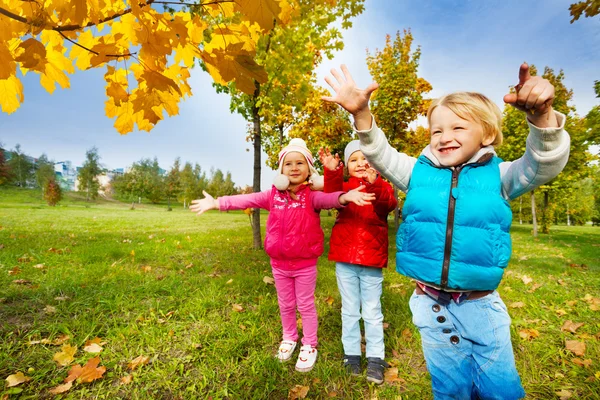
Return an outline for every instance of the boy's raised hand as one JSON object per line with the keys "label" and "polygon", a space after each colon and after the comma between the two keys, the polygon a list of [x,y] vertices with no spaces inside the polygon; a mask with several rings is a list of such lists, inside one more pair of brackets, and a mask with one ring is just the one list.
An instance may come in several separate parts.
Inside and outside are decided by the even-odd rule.
{"label": "boy's raised hand", "polygon": [[555,88],[549,81],[539,76],[531,76],[527,63],[523,63],[520,67],[519,72],[519,82],[515,87],[516,93],[511,93],[504,96],[504,102],[522,111],[527,113],[527,118],[535,125],[542,128],[552,126],[559,126],[552,109],[552,105],[555,95]]}
{"label": "boy's raised hand", "polygon": [[[350,73],[345,65],[341,65],[341,70],[344,76],[342,77],[336,69],[330,70],[333,77],[329,76],[325,77],[325,80],[333,90],[336,96],[323,96],[322,100],[336,103],[340,105],[354,116],[355,120],[363,118],[368,118],[370,127],[371,117],[369,106],[369,100],[372,92],[378,88],[378,84],[374,82],[364,89],[357,88]],[[362,129],[357,124],[357,128]]]}
{"label": "boy's raised hand", "polygon": [[378,172],[368,164],[367,164],[366,168],[367,178],[368,182],[372,184],[373,183],[375,182],[378,176]]}
{"label": "boy's raised hand", "polygon": [[340,204],[345,205],[352,202],[360,206],[368,205],[376,198],[374,193],[363,192],[366,186],[362,185],[341,195],[339,199]]}
{"label": "boy's raised hand", "polygon": [[218,209],[219,205],[218,200],[213,198],[212,196],[205,191],[203,191],[205,198],[201,199],[193,200],[189,211],[196,212],[198,216],[202,214],[206,211],[213,209]]}
{"label": "boy's raised hand", "polygon": [[336,153],[334,157],[328,148],[320,148],[318,152],[319,158],[323,167],[329,170],[336,170],[340,163],[340,156]]}

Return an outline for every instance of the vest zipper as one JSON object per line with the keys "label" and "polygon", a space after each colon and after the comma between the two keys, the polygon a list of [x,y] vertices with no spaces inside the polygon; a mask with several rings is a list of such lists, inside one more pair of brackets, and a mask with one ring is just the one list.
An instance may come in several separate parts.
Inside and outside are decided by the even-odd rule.
{"label": "vest zipper", "polygon": [[444,254],[440,286],[441,289],[446,289],[448,282],[449,271],[452,248],[453,232],[456,200],[453,195],[452,190],[458,186],[458,176],[463,166],[452,169],[452,175],[451,186],[449,196],[448,210]]}

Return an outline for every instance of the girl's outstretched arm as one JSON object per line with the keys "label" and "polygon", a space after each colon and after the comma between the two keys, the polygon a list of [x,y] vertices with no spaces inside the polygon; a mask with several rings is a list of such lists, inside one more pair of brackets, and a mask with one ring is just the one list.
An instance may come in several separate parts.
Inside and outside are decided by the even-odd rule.
{"label": "girl's outstretched arm", "polygon": [[209,194],[205,191],[203,191],[204,198],[202,199],[193,200],[189,210],[198,214],[196,215],[201,215],[206,211],[214,209],[219,209],[219,200],[214,198]]}

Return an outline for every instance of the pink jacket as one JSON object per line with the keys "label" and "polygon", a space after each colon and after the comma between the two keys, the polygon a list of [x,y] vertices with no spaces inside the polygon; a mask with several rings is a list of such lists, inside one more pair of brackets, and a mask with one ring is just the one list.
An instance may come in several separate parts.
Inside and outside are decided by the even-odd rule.
{"label": "pink jacket", "polygon": [[270,211],[266,225],[265,250],[270,257],[272,267],[287,270],[294,270],[316,265],[318,258],[323,252],[324,235],[320,225],[320,218],[319,213],[321,209],[344,208],[339,202],[339,198],[344,192],[325,193],[318,191],[312,191],[308,186],[304,185],[296,192],[297,199],[292,199],[288,191],[279,191],[274,186],[269,190],[249,194],[219,197],[220,211],[251,208],[260,208]]}

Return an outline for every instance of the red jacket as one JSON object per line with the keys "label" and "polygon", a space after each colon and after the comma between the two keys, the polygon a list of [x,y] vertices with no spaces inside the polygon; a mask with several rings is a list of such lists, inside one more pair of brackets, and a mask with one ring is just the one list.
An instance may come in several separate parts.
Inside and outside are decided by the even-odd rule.
{"label": "red jacket", "polygon": [[343,167],[333,171],[325,169],[325,192],[348,191],[358,187],[363,183],[366,187],[366,192],[375,193],[376,199],[371,205],[361,206],[351,203],[344,208],[340,210],[331,234],[328,259],[333,261],[349,263],[365,266],[383,268],[387,266],[388,256],[388,233],[387,216],[397,205],[392,186],[379,177],[372,184],[352,176],[347,183],[343,181]]}

